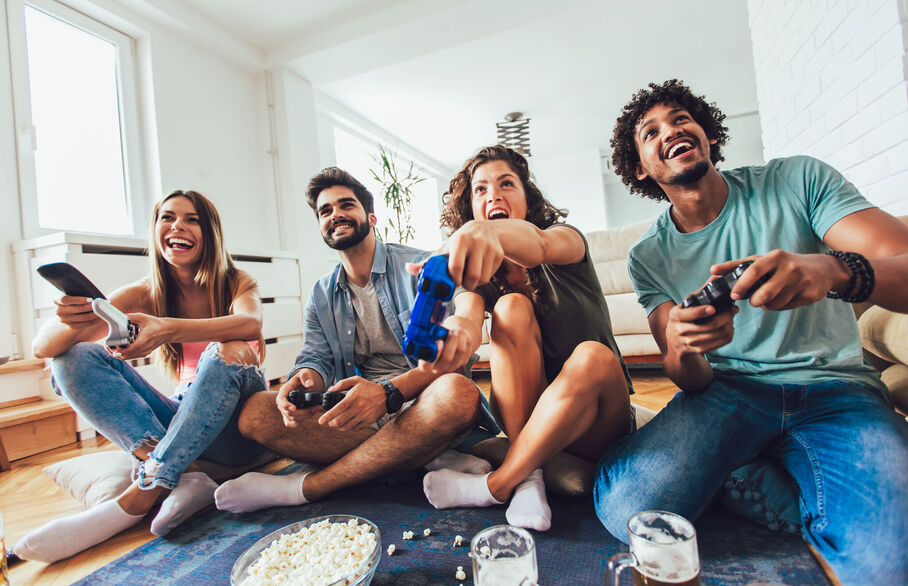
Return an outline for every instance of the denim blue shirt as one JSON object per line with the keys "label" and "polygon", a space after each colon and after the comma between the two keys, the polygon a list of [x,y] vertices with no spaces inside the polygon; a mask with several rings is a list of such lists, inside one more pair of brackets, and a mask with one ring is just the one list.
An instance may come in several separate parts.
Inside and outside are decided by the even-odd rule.
{"label": "denim blue shirt", "polygon": [[[354,359],[355,317],[350,290],[342,264],[338,264],[332,273],[324,276],[316,283],[305,309],[303,346],[290,373],[291,378],[301,368],[310,368],[319,373],[326,387],[338,380],[342,380],[357,374]],[[380,304],[383,316],[396,337],[403,353],[403,338],[416,294],[416,277],[406,272],[405,263],[420,261],[428,256],[429,252],[394,243],[387,244],[377,240],[371,273],[371,280]],[[414,369],[418,364],[408,357],[408,364]]]}

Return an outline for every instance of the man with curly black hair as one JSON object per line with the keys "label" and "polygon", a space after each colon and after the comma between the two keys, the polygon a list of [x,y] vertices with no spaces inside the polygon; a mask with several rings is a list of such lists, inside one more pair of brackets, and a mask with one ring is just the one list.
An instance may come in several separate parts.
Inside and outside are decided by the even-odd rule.
{"label": "man with curly black hair", "polygon": [[[771,160],[764,166],[717,171],[727,133],[720,110],[675,79],[637,92],[618,118],[612,141],[615,169],[632,192],[672,203],[629,252],[628,265],[635,288],[662,354],[665,373],[683,390],[647,426],[607,447],[594,489],[597,514],[613,535],[624,540],[627,520],[636,510],[655,509],[671,511],[692,519],[702,513],[731,471],[760,457],[800,489],[800,518],[805,538],[823,555],[844,584],[908,581],[908,424],[891,408],[887,391],[876,372],[864,363],[854,315],[847,302],[869,301],[895,311],[908,313],[908,227],[868,202],[838,171],[815,159],[803,156]],[[744,260],[753,260],[730,291],[732,300],[750,300],[723,312],[708,304],[682,308],[681,302],[711,278],[728,273]]]}

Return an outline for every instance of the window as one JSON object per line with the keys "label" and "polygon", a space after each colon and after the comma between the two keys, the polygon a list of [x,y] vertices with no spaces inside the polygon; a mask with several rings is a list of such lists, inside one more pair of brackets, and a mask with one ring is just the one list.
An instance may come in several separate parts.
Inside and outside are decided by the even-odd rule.
{"label": "window", "polygon": [[10,49],[13,72],[23,225],[23,233],[29,237],[60,230],[123,235],[144,233],[144,217],[140,217],[148,204],[141,198],[143,174],[138,137],[138,112],[134,78],[134,52],[132,39],[120,32],[52,0],[9,0]]}
{"label": "window", "polygon": [[[378,170],[379,166],[371,156],[379,150],[374,145],[338,128],[335,128],[335,158],[337,166],[349,172],[367,187],[374,197],[375,213],[378,219],[378,233],[383,234],[382,228],[391,216],[382,196],[381,186],[374,178],[370,169]],[[415,231],[414,237],[405,244],[427,250],[433,250],[439,247],[442,241],[439,225],[440,207],[438,184],[435,176],[421,169],[417,163],[413,168],[417,173],[426,179],[413,187],[412,213],[411,221]],[[398,155],[397,160],[405,172],[411,162]]]}

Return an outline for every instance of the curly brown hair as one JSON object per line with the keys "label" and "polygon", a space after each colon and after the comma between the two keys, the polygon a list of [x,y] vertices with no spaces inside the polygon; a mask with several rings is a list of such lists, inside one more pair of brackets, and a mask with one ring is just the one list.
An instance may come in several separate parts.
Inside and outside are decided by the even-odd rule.
{"label": "curly brown hair", "polygon": [[443,197],[444,208],[441,215],[441,226],[449,228],[449,235],[474,218],[472,210],[472,176],[478,167],[491,161],[504,161],[519,178],[526,194],[527,206],[526,220],[543,230],[567,216],[567,210],[557,208],[548,201],[531,179],[527,161],[521,154],[510,148],[500,145],[483,147],[475,155],[465,162],[462,168],[450,182],[448,190]]}
{"label": "curly brown hair", "polygon": [[613,149],[612,162],[615,172],[632,193],[636,193],[661,201],[668,199],[664,192],[655,181],[648,177],[642,180],[636,177],[636,165],[641,161],[634,138],[635,128],[644,115],[653,107],[660,104],[675,104],[686,110],[697,124],[701,126],[709,139],[717,141],[710,147],[710,158],[714,165],[724,159],[720,149],[728,140],[728,128],[722,124],[726,117],[714,102],[707,102],[705,96],[695,96],[683,82],[676,79],[670,79],[659,85],[651,82],[647,88],[639,90],[624,107],[621,114],[617,119],[610,145]]}
{"label": "curly brown hair", "polygon": [[[567,210],[558,208],[545,199],[541,191],[531,179],[527,160],[518,152],[501,144],[482,148],[464,164],[462,168],[449,183],[449,188],[443,198],[444,207],[441,217],[441,226],[449,228],[449,235],[474,218],[472,210],[472,177],[478,167],[491,161],[504,161],[520,180],[526,195],[527,210],[525,219],[541,229],[545,229],[563,220],[567,215]],[[544,303],[534,269],[525,272],[525,282],[532,301],[537,304]],[[505,270],[503,264],[489,282],[502,295],[513,292],[512,288],[505,278]]]}

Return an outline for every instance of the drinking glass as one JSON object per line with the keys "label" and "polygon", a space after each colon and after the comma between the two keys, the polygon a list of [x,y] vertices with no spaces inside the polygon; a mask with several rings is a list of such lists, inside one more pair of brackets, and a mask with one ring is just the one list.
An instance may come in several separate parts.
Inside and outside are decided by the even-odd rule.
{"label": "drinking glass", "polygon": [[633,568],[635,586],[697,586],[701,584],[699,576],[699,561],[695,530],[692,524],[681,516],[666,511],[644,511],[636,514],[628,521],[629,545],[630,552],[613,555],[608,561],[607,572],[607,586],[617,586],[620,571],[628,566]]}
{"label": "drinking glass", "polygon": [[523,529],[506,525],[497,525],[485,529],[476,534],[471,543],[474,583],[478,586],[535,586],[538,578],[537,571],[535,543],[530,533]]}

